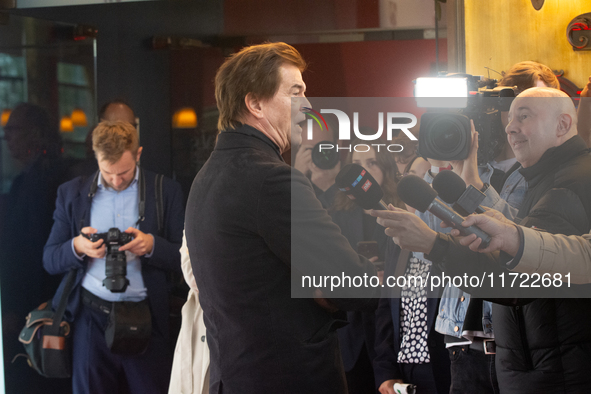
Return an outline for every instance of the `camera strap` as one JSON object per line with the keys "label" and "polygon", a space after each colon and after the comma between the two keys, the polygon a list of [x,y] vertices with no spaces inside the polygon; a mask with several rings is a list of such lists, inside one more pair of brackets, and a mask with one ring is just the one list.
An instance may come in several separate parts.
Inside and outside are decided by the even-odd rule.
{"label": "camera strap", "polygon": [[[139,173],[138,180],[138,219],[135,225],[138,226],[140,222],[145,221],[145,201],[146,197],[145,182],[145,178],[144,173],[142,168],[138,166]],[[90,200],[90,204],[92,203],[92,199],[96,194],[98,187],[98,181],[100,173],[99,169],[95,174],[92,181],[89,192],[88,196]],[[80,229],[84,227],[83,223],[84,219],[82,219]],[[159,202],[157,198],[157,206]],[[159,230],[160,228],[160,222],[159,224]]]}
{"label": "camera strap", "polygon": [[140,222],[145,220],[145,199],[146,195],[145,186],[145,180],[143,170],[138,166],[139,173],[138,194],[138,220],[135,225],[138,226]]}

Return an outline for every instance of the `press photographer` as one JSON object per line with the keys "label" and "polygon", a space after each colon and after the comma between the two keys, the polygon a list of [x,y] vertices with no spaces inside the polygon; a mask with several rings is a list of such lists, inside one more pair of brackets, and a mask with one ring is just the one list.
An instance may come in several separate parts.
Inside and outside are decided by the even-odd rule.
{"label": "press photographer", "polygon": [[93,146],[99,169],[94,176],[77,178],[60,186],[54,216],[54,224],[44,251],[44,267],[51,274],[65,275],[54,299],[54,309],[63,291],[66,274],[73,269],[76,274],[73,290],[69,295],[66,316],[72,323],[72,375],[74,392],[118,392],[123,381],[134,392],[166,392],[171,370],[172,358],[169,342],[169,310],[166,272],[180,270],[180,249],[184,214],[180,184],[142,169],[138,164],[142,151],[137,130],[128,122],[105,122],[99,124],[93,132]]}
{"label": "press photographer", "polygon": [[[334,125],[332,121],[328,118],[326,126],[321,127],[315,122],[306,122],[302,134],[302,143],[297,149],[293,165],[297,169],[305,175],[312,183],[315,193],[327,209],[332,204],[337,190],[334,186],[335,178],[341,169],[340,154],[333,149],[320,151],[319,145],[323,143],[338,144],[338,126]],[[312,139],[308,138],[310,123],[312,126]]]}
{"label": "press photographer", "polygon": [[[463,161],[468,157],[471,144],[471,119],[478,133],[478,148],[477,163],[481,168],[480,175],[490,172],[486,177],[497,192],[519,166],[508,142],[504,130],[508,123],[508,111],[514,97],[526,89],[533,87],[548,87],[560,89],[559,82],[549,67],[536,62],[526,61],[514,64],[499,81],[466,74],[453,74],[446,77],[434,78],[417,78],[416,92],[418,105],[429,108],[421,119],[421,130],[419,136],[419,154],[427,158],[452,162],[455,171],[464,178],[467,184],[472,184],[480,189],[484,186],[475,168],[463,169]],[[511,205],[516,206],[524,194],[516,193],[512,197]]]}

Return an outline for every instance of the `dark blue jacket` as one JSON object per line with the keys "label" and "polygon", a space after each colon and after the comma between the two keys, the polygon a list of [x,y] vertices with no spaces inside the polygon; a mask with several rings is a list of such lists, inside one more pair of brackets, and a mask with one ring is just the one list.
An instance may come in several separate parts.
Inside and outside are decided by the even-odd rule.
{"label": "dark blue jacket", "polygon": [[[392,379],[403,379],[403,375],[398,366],[397,360],[401,342],[400,323],[400,309],[401,305],[400,298],[393,298],[396,294],[395,289],[385,286],[376,313],[376,334],[375,343],[376,357],[374,361],[374,372],[377,386],[381,385],[384,381]],[[428,334],[427,341],[430,357],[430,362],[432,366],[438,393],[447,393],[451,382],[450,373],[450,362],[448,352],[445,346],[443,336],[434,330],[434,323],[437,316],[439,301],[439,289],[434,293],[428,290],[427,297],[427,320]],[[384,282],[388,276],[394,276],[401,249],[390,239],[387,246]],[[431,275],[437,275],[441,274],[435,265],[431,267]]]}
{"label": "dark blue jacket", "polygon": [[[183,229],[184,213],[182,192],[179,184],[167,178],[163,180],[163,192],[164,222],[162,231],[158,235],[158,228],[155,195],[155,173],[144,170],[146,191],[145,218],[139,225],[139,230],[154,235],[154,252],[150,258],[141,257],[143,281],[146,287],[153,319],[153,328],[159,330],[166,339],[169,333],[169,309],[166,271],[180,271],[180,249]],[[66,318],[73,321],[80,305],[80,284],[83,278],[87,260],[79,261],[73,254],[71,240],[80,234],[82,228],[90,225],[91,199],[88,195],[94,177],[78,177],[59,186],[53,227],[44,249],[43,262],[44,267],[50,274],[63,275],[73,268],[78,269],[74,289],[69,297]],[[55,308],[62,293],[65,282],[65,275],[54,298],[53,304]]]}

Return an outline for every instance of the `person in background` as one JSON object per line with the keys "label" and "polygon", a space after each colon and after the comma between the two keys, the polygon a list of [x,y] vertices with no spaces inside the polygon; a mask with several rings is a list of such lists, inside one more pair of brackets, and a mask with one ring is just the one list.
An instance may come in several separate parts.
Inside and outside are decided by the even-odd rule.
{"label": "person in background", "polygon": [[588,147],[591,147],[591,75],[588,80],[580,94],[580,98],[579,103],[577,110],[577,115],[579,120],[578,131],[579,135],[583,138]]}
{"label": "person in background", "polygon": [[40,376],[21,359],[10,363],[18,353],[23,353],[23,346],[18,340],[19,333],[25,322],[25,318],[32,309],[51,298],[58,286],[59,280],[47,274],[42,266],[43,247],[50,233],[58,186],[66,180],[64,176],[65,165],[62,155],[62,140],[56,123],[42,107],[28,103],[21,103],[14,108],[4,128],[5,139],[10,155],[20,172],[13,181],[8,194],[4,196],[2,214],[0,218],[0,285],[2,305],[2,329],[4,349],[4,359],[7,392],[21,392],[34,393],[49,392],[64,393],[68,391],[69,380],[48,380]]}
{"label": "person in background", "polygon": [[[369,312],[349,311],[347,315],[348,325],[338,330],[340,348],[346,374],[349,394],[362,394],[375,392],[375,385],[373,369],[373,361],[375,357],[374,343],[375,331],[375,315],[373,311]],[[360,252],[364,241],[375,241],[375,255],[365,255],[365,257],[382,262],[385,258],[386,245],[388,238],[381,227],[377,225],[375,218],[369,215],[369,211],[364,210],[347,197],[344,193],[339,191],[336,195],[333,206],[329,209],[329,213],[353,248]],[[399,176],[394,158],[392,154],[383,149],[378,152],[374,147],[369,146],[367,152],[355,151],[348,154],[344,164],[354,163],[362,166],[373,176],[384,192],[383,201],[399,207],[404,206],[397,195],[396,188]],[[353,139],[350,145],[365,144],[363,140]],[[378,269],[383,271],[383,263],[380,263]]]}
{"label": "person in background", "polygon": [[[418,142],[410,139],[405,135],[399,135],[392,140],[391,144],[397,144],[402,146],[402,151],[393,153],[396,162],[397,168],[399,173],[403,176],[409,173],[412,166],[417,160],[422,159],[417,155]],[[418,131],[418,126],[413,127],[413,132]]]}
{"label": "person in background", "polygon": [[[156,182],[157,175],[141,168],[138,164],[142,151],[137,130],[128,122],[100,122],[93,132],[93,147],[99,169],[93,177],[78,177],[60,186],[54,216],[54,223],[43,253],[43,265],[50,274],[65,276],[54,298],[54,309],[63,291],[63,284],[70,270],[76,270],[76,278],[66,311],[66,318],[73,321],[72,357],[73,363],[73,389],[75,393],[113,393],[127,387],[134,393],[165,393],[168,387],[172,358],[169,337],[169,312],[167,271],[180,271],[180,249],[183,226],[183,199],[180,185],[172,180],[161,177],[161,194]],[[88,235],[106,232],[113,228],[130,235],[133,239],[117,248],[126,255],[126,286],[108,287],[106,249],[103,239],[91,241]],[[143,338],[144,349],[125,347],[134,343],[117,335],[112,348],[108,346],[105,335],[108,321],[119,317],[121,325],[131,317],[126,306],[140,312],[136,312],[151,328],[150,335]]]}
{"label": "person in background", "polygon": [[[381,394],[395,394],[394,385],[398,383],[411,383],[417,385],[417,394],[448,394],[450,386],[450,363],[442,335],[435,330],[434,324],[439,308],[439,290],[431,291],[409,287],[398,289],[384,287],[376,315],[375,356],[374,362],[375,382]],[[411,253],[400,248],[389,238],[387,245],[384,277],[393,276],[417,276],[436,275],[441,272],[420,253]],[[423,176],[432,179],[440,170],[448,169],[449,163],[429,159],[429,161],[417,156],[407,163],[407,175]],[[417,215],[426,221],[430,219],[407,204],[408,211]],[[413,174],[413,167],[416,162],[418,167],[417,174]]]}
{"label": "person in background", "polygon": [[295,148],[297,151],[293,164],[294,167],[305,175],[311,182],[314,188],[316,195],[327,209],[332,204],[338,188],[334,185],[335,179],[341,168],[341,164],[340,159],[333,168],[327,169],[322,169],[316,166],[312,158],[312,150],[317,143],[324,141],[329,141],[338,146],[338,128],[330,118],[327,121],[328,130],[325,126],[321,128],[316,122],[312,122],[312,139],[308,139],[308,129],[309,122],[304,123],[302,135],[302,144]]}
{"label": "person in background", "polygon": [[199,300],[199,294],[192,268],[184,233],[180,251],[181,257],[181,266],[184,278],[190,289],[185,303],[182,309],[182,323],[175,350],[168,394],[209,394],[209,350],[206,339],[206,329],[203,317],[203,312]]}

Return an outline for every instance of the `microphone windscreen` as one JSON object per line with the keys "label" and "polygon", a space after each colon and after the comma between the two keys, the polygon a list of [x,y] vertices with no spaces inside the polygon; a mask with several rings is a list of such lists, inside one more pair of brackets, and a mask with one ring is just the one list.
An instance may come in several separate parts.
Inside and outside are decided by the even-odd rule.
{"label": "microphone windscreen", "polygon": [[344,188],[350,186],[356,179],[364,169],[359,164],[351,163],[344,166],[337,175],[335,179],[335,184],[340,188]]}
{"label": "microphone windscreen", "polygon": [[438,173],[433,180],[432,186],[435,189],[442,200],[449,204],[454,204],[462,195],[466,190],[466,183],[461,177],[454,172],[449,170]]}
{"label": "microphone windscreen", "polygon": [[437,196],[437,192],[425,181],[420,177],[413,175],[404,176],[399,183],[397,188],[398,194],[402,201],[408,205],[422,212],[425,212],[433,201]]}
{"label": "microphone windscreen", "polygon": [[369,172],[361,166],[357,164],[352,163],[343,167],[335,179],[335,183],[339,189],[358,205],[365,209],[376,209],[379,205],[379,203],[383,196],[383,192],[380,186]]}

